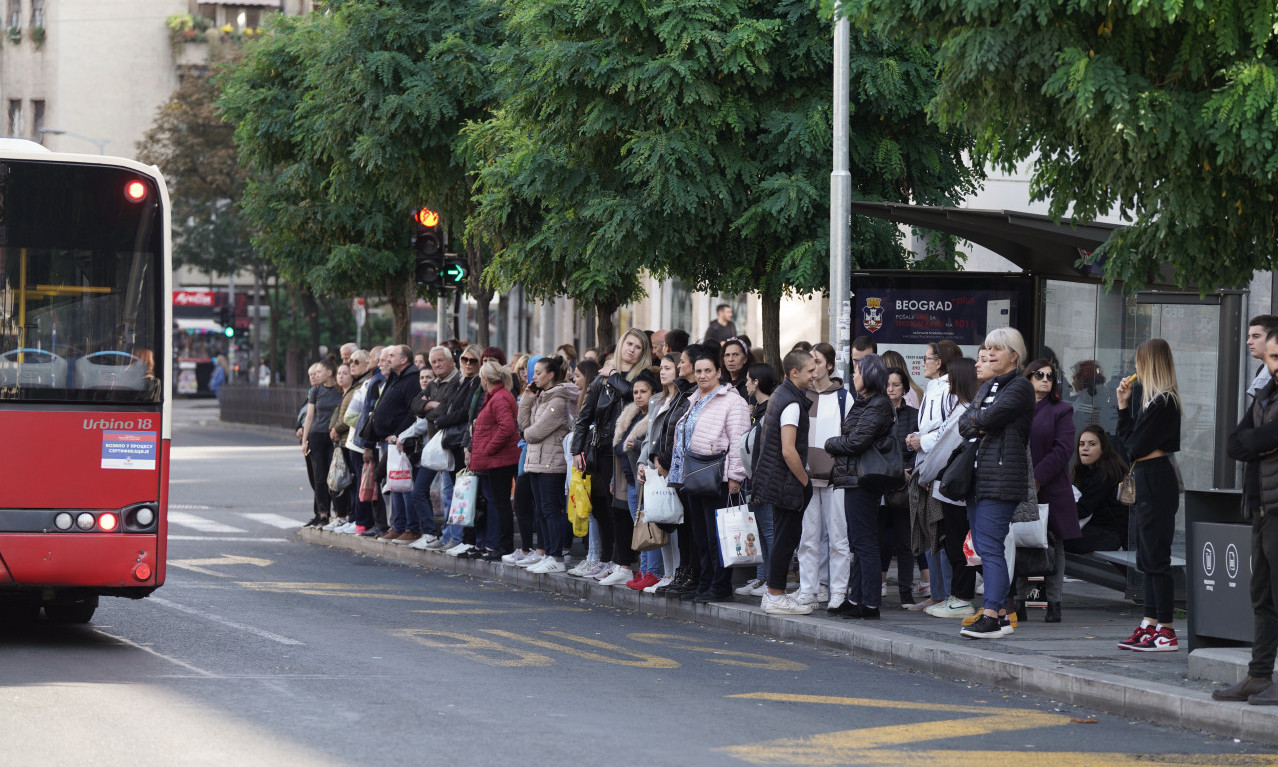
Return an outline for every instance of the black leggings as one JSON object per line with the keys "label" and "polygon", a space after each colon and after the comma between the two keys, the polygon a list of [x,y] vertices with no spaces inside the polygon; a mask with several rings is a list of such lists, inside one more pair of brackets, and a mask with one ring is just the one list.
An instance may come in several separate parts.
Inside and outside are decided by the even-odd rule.
{"label": "black leggings", "polygon": [[1136,503],[1133,508],[1137,534],[1137,564],[1144,577],[1144,612],[1146,617],[1152,616],[1160,623],[1171,623],[1174,617],[1174,589],[1171,565],[1171,551],[1179,502],[1179,488],[1175,470],[1169,458],[1164,456],[1137,462],[1133,469],[1136,492]]}
{"label": "black leggings", "polygon": [[886,576],[894,554],[897,561],[898,590],[902,594],[912,594],[913,590],[914,558],[911,546],[910,513],[908,505],[893,508],[883,504],[878,511],[878,534],[881,562],[881,571]]}
{"label": "black leggings", "polygon": [[329,517],[332,501],[327,480],[334,447],[328,432],[316,430],[308,435],[308,453],[307,458],[313,480],[314,502],[315,513],[322,517]]}
{"label": "black leggings", "polygon": [[968,515],[965,507],[942,502],[943,516],[943,526],[945,539],[944,550],[952,569],[952,578],[950,592],[953,597],[960,600],[971,601],[975,595],[975,569],[967,565],[966,556],[963,551],[963,543],[969,531]]}
{"label": "black leggings", "polygon": [[615,532],[615,516],[612,509],[612,494],[609,487],[612,479],[613,459],[608,452],[600,452],[596,457],[596,467],[590,474],[591,487],[590,491],[591,513],[595,520],[599,535],[600,545],[600,562],[614,562]]}
{"label": "black leggings", "polygon": [[[532,549],[534,532],[538,527],[536,505],[529,475],[525,473],[518,476],[515,481],[513,505],[513,512],[520,538],[520,549]],[[540,545],[544,548],[545,542],[541,540]]]}

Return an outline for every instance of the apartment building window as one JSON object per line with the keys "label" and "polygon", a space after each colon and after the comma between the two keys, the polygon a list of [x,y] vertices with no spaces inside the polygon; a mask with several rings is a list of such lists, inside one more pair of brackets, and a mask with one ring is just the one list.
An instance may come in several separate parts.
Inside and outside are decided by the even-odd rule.
{"label": "apartment building window", "polygon": [[32,28],[43,28],[45,25],[45,0],[32,0],[31,21]]}
{"label": "apartment building window", "polygon": [[32,118],[32,136],[37,141],[43,143],[43,135],[41,131],[45,126],[45,120],[46,102],[43,100],[31,100]]}
{"label": "apartment building window", "polygon": [[22,116],[22,101],[19,99],[10,99],[8,103],[8,135],[12,137],[19,137],[23,135],[22,131],[23,127]]}
{"label": "apartment building window", "polygon": [[7,22],[7,26],[10,30],[21,29],[21,0],[7,0],[7,12],[6,16]]}

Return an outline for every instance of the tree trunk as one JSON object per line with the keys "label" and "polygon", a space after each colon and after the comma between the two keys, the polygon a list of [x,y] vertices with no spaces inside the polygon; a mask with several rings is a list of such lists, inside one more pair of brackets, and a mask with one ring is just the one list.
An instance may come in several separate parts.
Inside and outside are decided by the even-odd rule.
{"label": "tree trunk", "polygon": [[596,345],[601,348],[616,342],[616,329],[613,316],[619,306],[619,302],[613,297],[596,303],[595,307],[596,311],[597,331]]}
{"label": "tree trunk", "polygon": [[318,303],[309,287],[303,286],[298,293],[303,310],[303,314],[308,326],[309,334],[308,365],[321,360],[319,348],[320,342],[319,309]]}
{"label": "tree trunk", "polygon": [[402,280],[388,279],[386,295],[392,309],[393,319],[392,341],[396,344],[409,345],[411,337],[411,310],[415,295],[415,282],[411,274],[406,282]]}
{"label": "tree trunk", "polygon": [[760,292],[762,318],[763,346],[765,357],[765,361],[772,365],[779,373],[784,374],[780,370],[782,363],[779,341],[780,310],[781,296],[767,291]]}
{"label": "tree trunk", "polygon": [[[482,274],[484,267],[482,252],[480,247],[477,243],[468,240],[466,244],[466,250],[469,273],[467,283],[468,292],[477,302],[476,312],[477,332],[475,343],[483,348],[491,345],[489,328],[490,314],[490,305],[494,292],[482,279]],[[507,349],[506,352],[513,352],[513,349]]]}

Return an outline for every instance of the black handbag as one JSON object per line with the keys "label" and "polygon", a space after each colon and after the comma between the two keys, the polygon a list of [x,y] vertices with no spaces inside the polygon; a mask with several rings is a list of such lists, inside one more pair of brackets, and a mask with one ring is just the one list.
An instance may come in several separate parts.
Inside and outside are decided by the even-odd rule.
{"label": "black handbag", "polygon": [[893,434],[889,434],[857,456],[855,472],[859,488],[878,493],[901,488],[905,482],[904,467],[900,443]]}
{"label": "black handbag", "polygon": [[965,500],[968,496],[973,487],[975,463],[980,440],[973,440],[965,443],[954,450],[940,477],[940,493],[947,498],[955,500]]}
{"label": "black handbag", "polygon": [[726,452],[708,456],[686,451],[684,458],[682,489],[687,493],[701,495],[718,495],[722,488]]}
{"label": "black handbag", "polygon": [[1016,578],[1043,577],[1053,575],[1056,571],[1057,566],[1056,535],[1048,531],[1048,546],[1042,549],[1036,548],[1017,547],[1016,551],[1015,574]]}
{"label": "black handbag", "polygon": [[458,449],[463,448],[468,424],[459,424],[444,429],[442,433],[441,446],[446,449]]}

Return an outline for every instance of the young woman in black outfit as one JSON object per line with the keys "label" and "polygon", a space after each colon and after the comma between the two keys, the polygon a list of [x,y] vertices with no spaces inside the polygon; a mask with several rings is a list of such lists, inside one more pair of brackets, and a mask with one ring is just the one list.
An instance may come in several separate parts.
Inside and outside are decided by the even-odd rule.
{"label": "young woman in black outfit", "polygon": [[[1174,594],[1171,564],[1171,548],[1180,493],[1179,477],[1171,456],[1180,449],[1181,420],[1183,412],[1171,349],[1165,340],[1155,337],[1136,348],[1136,381],[1124,378],[1117,390],[1119,417],[1118,434],[1133,462],[1138,567],[1144,575],[1144,618],[1129,638],[1118,643],[1118,648],[1144,652],[1174,652],[1180,648],[1172,624],[1174,613]],[[1142,388],[1139,411],[1133,416],[1131,402],[1133,386],[1137,381]]]}
{"label": "young woman in black outfit", "polygon": [[1081,495],[1077,503],[1079,519],[1085,523],[1081,538],[1065,541],[1065,551],[1072,553],[1086,553],[1126,549],[1128,545],[1128,507],[1117,499],[1118,487],[1130,467],[1115,447],[1102,426],[1094,424],[1084,428],[1077,439],[1076,462],[1073,469],[1072,482]]}

